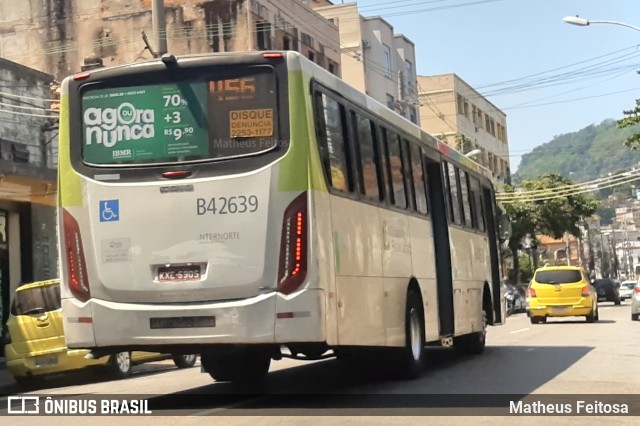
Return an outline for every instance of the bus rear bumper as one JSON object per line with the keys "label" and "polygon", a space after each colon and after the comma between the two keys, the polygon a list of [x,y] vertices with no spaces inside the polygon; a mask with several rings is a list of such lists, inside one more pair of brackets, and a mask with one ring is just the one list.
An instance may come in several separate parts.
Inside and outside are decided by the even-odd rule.
{"label": "bus rear bumper", "polygon": [[243,300],[192,304],[155,304],[123,303],[94,299],[82,304],[75,299],[63,299],[65,336],[68,348],[88,348],[113,347],[155,351],[173,346],[223,344],[278,344],[292,342],[325,342],[324,303],[324,291],[317,289],[308,289],[286,298],[275,292]]}

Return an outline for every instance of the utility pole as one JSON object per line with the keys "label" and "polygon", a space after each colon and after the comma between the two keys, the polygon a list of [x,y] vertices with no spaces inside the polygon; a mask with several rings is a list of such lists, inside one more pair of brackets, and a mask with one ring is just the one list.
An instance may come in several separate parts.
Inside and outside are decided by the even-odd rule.
{"label": "utility pole", "polygon": [[160,56],[168,52],[167,43],[166,22],[164,0],[152,0],[152,22],[157,55]]}

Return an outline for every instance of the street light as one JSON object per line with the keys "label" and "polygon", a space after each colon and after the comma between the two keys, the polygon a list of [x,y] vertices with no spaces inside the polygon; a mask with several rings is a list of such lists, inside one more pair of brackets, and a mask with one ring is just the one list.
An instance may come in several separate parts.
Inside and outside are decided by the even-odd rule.
{"label": "street light", "polygon": [[472,158],[482,153],[482,150],[480,149],[475,149],[463,155],[468,158]]}
{"label": "street light", "polygon": [[640,27],[629,24],[622,22],[610,20],[590,20],[585,18],[581,18],[577,16],[568,16],[562,19],[566,23],[579,26],[588,26],[591,24],[610,24],[622,26],[630,28],[635,30],[640,31]]}

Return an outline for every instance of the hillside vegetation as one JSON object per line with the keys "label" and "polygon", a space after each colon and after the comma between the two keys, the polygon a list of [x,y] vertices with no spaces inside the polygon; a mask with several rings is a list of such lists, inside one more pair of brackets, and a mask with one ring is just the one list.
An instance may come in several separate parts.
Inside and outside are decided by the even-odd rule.
{"label": "hillside vegetation", "polygon": [[523,155],[518,169],[512,179],[517,186],[522,180],[536,179],[541,175],[548,173],[554,173],[569,178],[574,182],[583,182],[599,178],[618,171],[632,168],[640,163],[640,150],[632,150],[624,145],[625,139],[633,133],[640,132],[640,127],[619,129],[614,119],[608,119],[597,125],[591,125],[576,132],[564,134],[556,136],[550,141],[537,147],[530,153]]}

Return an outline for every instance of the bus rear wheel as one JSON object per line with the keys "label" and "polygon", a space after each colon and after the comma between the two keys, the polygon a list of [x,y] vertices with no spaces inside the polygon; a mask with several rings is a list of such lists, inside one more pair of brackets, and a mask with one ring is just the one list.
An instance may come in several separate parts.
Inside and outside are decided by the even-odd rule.
{"label": "bus rear wheel", "polygon": [[219,354],[201,354],[201,363],[205,371],[216,381],[228,381],[243,384],[251,384],[261,382],[266,376],[269,370],[271,360],[271,356],[267,353],[251,350],[247,350],[242,352]]}
{"label": "bus rear wheel", "polygon": [[410,290],[407,294],[406,310],[405,315],[405,346],[400,349],[393,349],[392,365],[396,375],[400,378],[408,380],[419,378],[422,373],[422,360],[424,352],[425,340],[425,333],[424,316],[421,299],[416,290]]}

